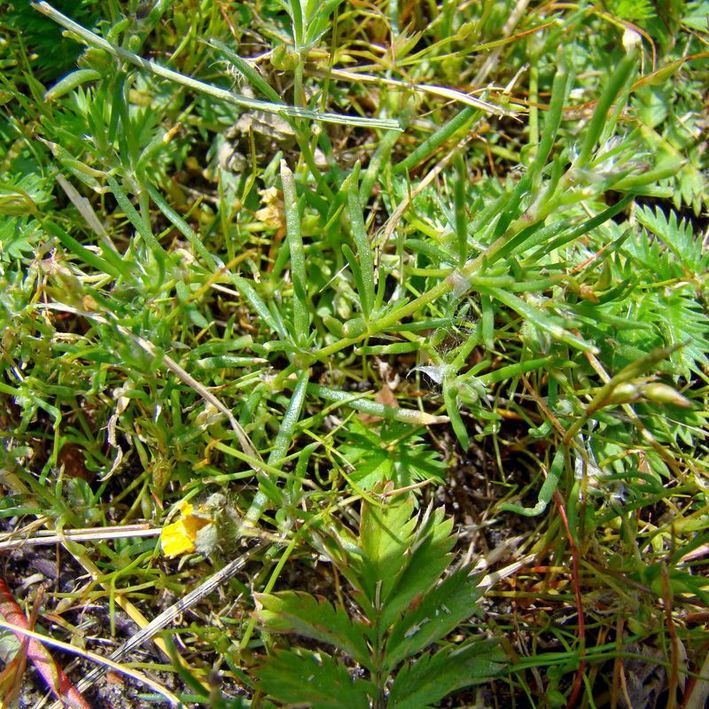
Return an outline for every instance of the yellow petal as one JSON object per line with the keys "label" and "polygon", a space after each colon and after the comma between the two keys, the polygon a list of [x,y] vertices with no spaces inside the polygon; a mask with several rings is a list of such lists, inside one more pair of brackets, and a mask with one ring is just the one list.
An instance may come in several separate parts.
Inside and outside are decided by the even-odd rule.
{"label": "yellow petal", "polygon": [[191,504],[183,502],[180,506],[180,519],[164,527],[161,534],[161,545],[163,553],[170,558],[195,551],[195,542],[198,531],[208,524],[210,520],[195,515]]}
{"label": "yellow petal", "polygon": [[194,541],[194,537],[190,535],[190,531],[185,523],[185,519],[181,519],[163,528],[161,535],[161,545],[163,554],[169,557],[175,557],[195,550]]}

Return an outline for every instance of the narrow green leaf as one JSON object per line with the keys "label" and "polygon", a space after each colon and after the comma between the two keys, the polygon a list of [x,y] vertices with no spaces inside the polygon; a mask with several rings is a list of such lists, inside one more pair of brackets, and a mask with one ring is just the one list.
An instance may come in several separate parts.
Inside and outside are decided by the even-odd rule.
{"label": "narrow green leaf", "polygon": [[394,174],[399,174],[417,165],[431,155],[445,142],[457,132],[469,129],[472,123],[484,114],[480,109],[468,106],[437,130],[403,160],[396,164],[393,170]]}
{"label": "narrow green leaf", "polygon": [[421,344],[417,341],[415,342],[397,342],[385,345],[368,345],[355,348],[355,354],[376,355],[399,354],[417,352],[421,350]]}
{"label": "narrow green leaf", "polygon": [[301,232],[301,223],[294,177],[292,172],[283,159],[280,166],[286,217],[287,239],[289,249],[291,265],[291,277],[294,291],[293,304],[293,317],[294,339],[297,345],[303,347],[307,343],[310,325],[310,319],[307,301],[307,277],[303,244]]}
{"label": "narrow green leaf", "polygon": [[362,394],[340,391],[311,382],[307,388],[309,394],[331,402],[337,403],[368,414],[420,426],[426,426],[448,422],[448,416],[434,415],[414,409],[408,409],[386,405],[366,398]]}
{"label": "narrow green leaf", "polygon": [[300,374],[287,409],[284,415],[271,452],[268,459],[269,465],[275,465],[288,454],[287,452],[293,437],[295,429],[301,414],[306,392],[306,388],[308,383],[309,372],[306,368]]}
{"label": "narrow green leaf", "polygon": [[458,257],[458,264],[461,268],[465,265],[467,258],[467,235],[466,194],[465,187],[467,180],[467,172],[462,154],[458,153],[455,157],[455,164],[457,175],[454,188],[455,220],[455,229],[457,237]]}
{"label": "narrow green leaf", "polygon": [[[295,428],[302,411],[309,376],[309,372],[306,368],[301,373],[286,411],[267,462],[270,466],[277,466],[286,455],[294,434]],[[259,479],[259,487],[244,517],[245,522],[255,526],[269,502],[278,502],[281,497],[281,493],[273,480],[263,474]]]}
{"label": "narrow green leaf", "polygon": [[523,374],[543,367],[551,362],[551,357],[545,357],[525,361],[505,366],[483,375],[476,377],[482,384],[487,385],[501,381],[505,381],[510,380]]}
{"label": "narrow green leaf", "polygon": [[56,180],[88,225],[97,236],[102,253],[105,259],[127,279],[132,277],[131,266],[118,251],[99,218],[88,200],[79,193],[63,175],[57,174]]}
{"label": "narrow green leaf", "polygon": [[574,77],[569,68],[569,62],[563,49],[559,52],[557,65],[552,86],[552,96],[550,106],[544,117],[544,126],[541,140],[537,148],[533,163],[530,169],[534,182],[538,183],[542,170],[545,166],[554,145],[563,115],[563,109],[573,84]]}
{"label": "narrow green leaf", "polygon": [[277,633],[293,633],[333,645],[337,649],[345,652],[358,663],[368,667],[370,663],[370,655],[365,638],[364,630],[360,623],[352,620],[342,609],[333,607],[327,600],[318,601],[315,597],[305,592],[284,591],[271,594],[256,594],[255,599],[261,606],[255,614],[266,630]]}
{"label": "narrow green leaf", "polygon": [[576,167],[584,167],[589,163],[591,156],[608,119],[608,112],[625,84],[629,81],[637,66],[637,56],[635,52],[631,52],[623,58],[609,79],[597,102],[593,115],[586,129],[583,144],[575,164]]}
{"label": "narrow green leaf", "polygon": [[494,320],[495,314],[493,306],[493,302],[491,298],[484,294],[480,294],[481,320],[480,331],[482,340],[487,350],[493,350],[495,345],[495,333]]}
{"label": "narrow green leaf", "polygon": [[231,280],[234,285],[239,292],[250,304],[254,310],[261,319],[271,330],[284,340],[286,336],[285,329],[273,317],[266,304],[261,298],[252,284],[246,279],[240,276],[232,275]]}
{"label": "narrow green leaf", "polygon": [[542,311],[530,305],[525,301],[512,293],[498,288],[485,288],[487,293],[498,300],[541,329],[547,331],[553,338],[563,342],[576,349],[597,353],[598,351],[596,347],[570,332],[556,323]]}
{"label": "narrow green leaf", "polygon": [[149,248],[152,251],[159,265],[164,266],[167,255],[165,251],[153,234],[150,225],[146,223],[130,201],[126,194],[115,179],[109,175],[107,179],[108,184],[120,208]]}
{"label": "narrow green leaf", "polygon": [[565,219],[548,225],[544,226],[543,221],[539,221],[522,230],[510,239],[488,259],[488,264],[492,265],[501,260],[505,261],[513,257],[519,256],[532,247],[541,244],[541,251],[545,256],[552,250],[548,245],[552,239],[569,228],[569,224]]}
{"label": "narrow green leaf", "polygon": [[293,32],[293,37],[296,51],[300,50],[304,46],[305,38],[305,25],[300,0],[289,0],[287,3],[283,0],[283,4],[287,9],[291,17]]}
{"label": "narrow green leaf", "polygon": [[443,397],[447,413],[450,419],[453,430],[460,445],[463,450],[467,451],[471,445],[465,424],[460,413],[458,395],[458,388],[453,381],[451,382],[446,379],[443,384]]}
{"label": "narrow green leaf", "polygon": [[[368,166],[362,178],[359,192],[360,204],[366,204],[371,196],[373,186],[380,177],[385,166],[390,164],[390,156],[394,146],[403,133],[396,131],[389,131],[382,136],[378,146],[371,158]],[[409,109],[404,109],[402,117],[402,122],[404,125],[408,122],[407,118],[409,113]]]}
{"label": "narrow green leaf", "polygon": [[[567,230],[567,224],[562,229],[556,230],[552,229],[553,225],[540,230],[536,236],[525,245],[525,250],[536,244],[541,243],[541,247],[526,259],[526,263],[533,263],[541,258],[588,233],[610,219],[619,214],[633,201],[633,195],[626,195],[616,203],[596,215],[576,226]],[[558,231],[562,232],[557,236]]]}
{"label": "narrow green leaf", "polygon": [[[629,192],[634,195],[639,194],[648,194],[652,196],[657,182],[674,176],[682,169],[683,165],[680,161],[667,160],[650,170],[637,174],[628,174],[612,184],[612,188],[624,192]],[[642,188],[648,187],[647,191]]]}
{"label": "narrow green leaf", "polygon": [[123,274],[104,258],[89,250],[82,245],[69,234],[56,224],[50,221],[44,221],[43,225],[46,230],[58,238],[59,240],[66,248],[98,271],[112,276],[119,279]]}
{"label": "narrow green leaf", "polygon": [[80,69],[70,73],[47,90],[44,95],[44,99],[48,102],[57,99],[81,85],[90,81],[94,81],[101,78],[102,74],[94,69]]}
{"label": "narrow green leaf", "polygon": [[369,319],[374,304],[375,290],[375,281],[373,251],[366,229],[363,217],[362,206],[360,202],[358,185],[359,167],[358,165],[349,179],[347,201],[349,221],[357,252],[360,274],[360,290],[359,294],[362,311],[365,321]]}
{"label": "narrow green leaf", "polygon": [[152,184],[146,184],[145,186],[151,198],[163,214],[190,242],[196,254],[200,256],[205,263],[210,265],[221,266],[218,259],[204,246],[199,236],[189,225],[167,202],[157,189]]}
{"label": "narrow green leaf", "polygon": [[365,292],[365,287],[363,282],[361,268],[356,256],[351,248],[348,244],[343,244],[341,248],[351,270],[356,292],[360,295],[360,298],[362,313],[364,317],[362,322],[365,322],[369,315],[369,311],[366,310],[367,306],[366,303],[361,294]]}
{"label": "narrow green leaf", "polygon": [[552,498],[553,494],[557,488],[563,471],[566,458],[563,447],[560,447],[556,452],[551,465],[547,476],[539,492],[537,504],[532,507],[527,508],[515,503],[503,503],[498,506],[500,510],[513,512],[528,517],[538,516],[544,512]]}

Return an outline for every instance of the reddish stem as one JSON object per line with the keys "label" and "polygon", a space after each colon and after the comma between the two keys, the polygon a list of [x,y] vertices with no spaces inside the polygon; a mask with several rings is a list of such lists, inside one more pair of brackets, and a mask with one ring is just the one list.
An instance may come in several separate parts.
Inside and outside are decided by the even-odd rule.
{"label": "reddish stem", "polygon": [[578,549],[571,533],[564,505],[564,500],[557,490],[554,494],[554,500],[564,526],[572,557],[572,578],[578,618],[578,638],[581,658],[571,693],[567,702],[567,709],[572,709],[577,706],[578,697],[581,691],[586,664],[585,657],[585,619],[583,609],[583,603],[580,585],[580,569]]}
{"label": "reddish stem", "polygon": [[[16,635],[26,649],[26,654],[54,694],[70,709],[91,709],[89,704],[79,692],[68,677],[54,660],[42,643],[35,639],[16,632]],[[4,580],[0,577],[0,615],[9,623],[26,629],[31,630],[26,616],[15,600]]]}

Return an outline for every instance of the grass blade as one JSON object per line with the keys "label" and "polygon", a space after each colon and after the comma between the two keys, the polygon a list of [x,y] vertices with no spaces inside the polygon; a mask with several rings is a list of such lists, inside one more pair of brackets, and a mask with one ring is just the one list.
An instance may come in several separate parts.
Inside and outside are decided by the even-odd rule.
{"label": "grass blade", "polygon": [[584,141],[575,164],[576,167],[585,167],[589,164],[594,149],[605,127],[608,117],[608,112],[622,89],[631,79],[637,64],[637,55],[632,51],[622,60],[606,85],[598,101],[590,122],[585,132]]}
{"label": "grass blade", "polygon": [[305,346],[309,338],[310,317],[307,296],[307,277],[303,244],[301,232],[301,220],[294,178],[292,171],[283,159],[280,168],[285,207],[287,236],[291,265],[291,277],[294,291],[293,306],[293,316],[294,342],[301,347]]}
{"label": "grass blade", "polygon": [[349,221],[358,256],[360,279],[360,299],[364,320],[368,321],[373,309],[375,294],[375,280],[373,251],[365,226],[359,195],[358,183],[359,171],[359,166],[356,166],[355,170],[350,177],[347,192],[347,201]]}
{"label": "grass blade", "polygon": [[226,102],[249,109],[281,114],[288,116],[345,125],[374,127],[393,130],[402,130],[397,120],[379,119],[319,112],[280,103],[272,103],[251,98],[205,83],[162,66],[150,60],[145,59],[121,47],[116,46],[78,24],[55,9],[43,0],[39,2],[31,2],[34,8],[77,35],[89,45],[99,48],[120,59],[156,75]]}

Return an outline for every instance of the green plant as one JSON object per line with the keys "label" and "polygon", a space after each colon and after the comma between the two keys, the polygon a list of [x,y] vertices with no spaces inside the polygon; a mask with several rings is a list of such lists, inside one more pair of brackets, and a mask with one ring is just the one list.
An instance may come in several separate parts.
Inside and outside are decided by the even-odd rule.
{"label": "green plant", "polygon": [[[176,523],[188,539],[168,557],[152,537],[65,544],[92,577],[69,598],[49,590],[39,613],[51,631],[91,645],[83,611],[101,605],[119,637],[114,604],[159,616],[165,596],[183,597],[255,534],[269,540],[211,597],[201,599],[172,630],[184,640],[172,666],[155,657],[151,670],[177,674],[187,701],[238,706],[257,701],[262,655],[276,688],[283,657],[307,665],[327,637],[307,637],[283,651],[284,638],[267,630],[291,606],[337,619],[342,632],[322,652],[321,680],[359,687],[361,701],[393,702],[412,676],[430,689],[429,669],[442,679],[436,697],[464,681],[465,658],[487,675],[475,657],[481,636],[513,635],[520,655],[479,692],[508,692],[510,704],[648,703],[623,696],[632,663],[645,654],[679,702],[681,676],[698,676],[704,659],[702,545],[706,543],[707,251],[703,242],[706,1],[527,3],[510,0],[369,3],[184,0],[64,2],[64,16],[45,2],[17,3],[0,15],[0,531],[0,543],[38,557],[43,535],[140,523],[154,536]],[[454,631],[415,651],[394,633],[425,641],[416,599],[396,609],[397,590],[377,601],[367,531],[386,522],[402,555],[390,565],[401,580],[430,532],[446,551],[455,540],[515,571],[515,579],[490,591],[487,618],[471,623],[460,608]],[[480,590],[446,560],[418,579],[429,606],[443,592],[474,600]],[[320,600],[298,595],[303,574],[318,573]],[[270,602],[258,627],[251,611],[258,593]],[[443,500],[455,526],[435,512],[412,513]],[[8,586],[35,593],[11,564]],[[464,688],[442,700],[452,705],[470,701]],[[351,577],[352,595],[340,589],[341,576]]]}
{"label": "green plant", "polygon": [[406,487],[421,480],[440,481],[445,479],[445,464],[437,453],[426,444],[415,428],[398,422],[385,421],[379,431],[359,422],[355,421],[346,429],[340,451],[351,467],[347,477],[355,485],[366,490],[391,481],[396,487]]}
{"label": "green plant", "polygon": [[276,646],[254,673],[259,690],[286,704],[304,704],[320,707],[408,707],[433,705],[456,689],[487,681],[502,669],[506,658],[494,641],[477,637],[462,642],[444,641],[454,629],[474,615],[481,590],[468,568],[452,569],[452,522],[444,518],[442,508],[414,514],[414,499],[411,495],[383,496],[362,504],[357,537],[344,528],[321,537],[322,549],[352,586],[356,610],[348,612],[346,601],[335,604],[305,592],[287,591],[256,595],[257,617],[264,630],[280,634],[294,634],[331,647],[331,651],[294,646],[286,649]]}

